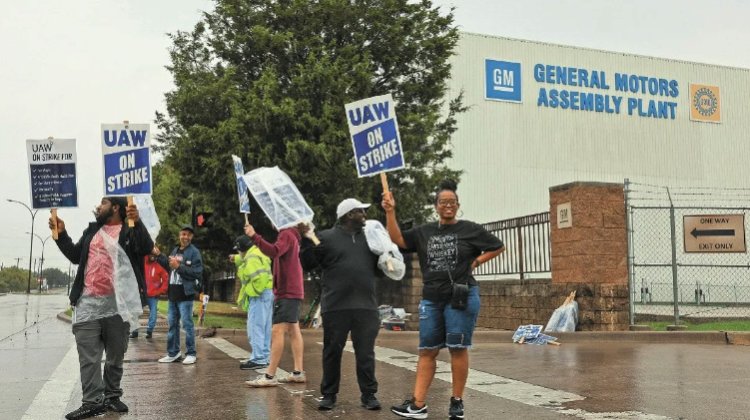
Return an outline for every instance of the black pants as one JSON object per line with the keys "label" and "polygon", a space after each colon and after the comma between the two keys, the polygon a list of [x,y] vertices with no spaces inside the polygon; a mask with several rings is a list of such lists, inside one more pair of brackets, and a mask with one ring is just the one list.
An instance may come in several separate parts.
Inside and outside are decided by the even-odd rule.
{"label": "black pants", "polygon": [[375,361],[374,346],[380,327],[379,314],[377,310],[354,310],[329,311],[322,314],[324,331],[323,348],[323,374],[321,384],[321,394],[338,394],[341,374],[341,360],[347,337],[350,332],[355,354],[357,378],[361,394],[376,394],[378,385],[375,375]]}

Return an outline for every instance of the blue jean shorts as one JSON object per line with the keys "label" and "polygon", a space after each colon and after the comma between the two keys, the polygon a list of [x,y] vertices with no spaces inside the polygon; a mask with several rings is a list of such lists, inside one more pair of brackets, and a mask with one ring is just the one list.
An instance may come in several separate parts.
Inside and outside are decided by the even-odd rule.
{"label": "blue jean shorts", "polygon": [[472,337],[480,308],[479,288],[475,286],[470,286],[466,310],[457,310],[452,308],[449,302],[438,302],[422,299],[419,305],[419,349],[440,349],[445,347],[452,348],[470,348],[472,343]]}

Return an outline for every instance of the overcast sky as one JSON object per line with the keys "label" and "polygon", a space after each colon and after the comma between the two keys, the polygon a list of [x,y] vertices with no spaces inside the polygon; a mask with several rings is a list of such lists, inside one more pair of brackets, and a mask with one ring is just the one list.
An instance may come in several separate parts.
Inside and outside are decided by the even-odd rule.
{"label": "overcast sky", "polygon": [[[79,208],[58,211],[75,241],[92,217],[91,211],[102,195],[102,160],[99,139],[101,123],[118,123],[126,119],[135,123],[153,123],[155,110],[164,111],[164,93],[172,89],[171,77],[167,70],[169,40],[166,33],[190,29],[199,18],[199,10],[210,10],[213,2],[204,0],[175,0],[77,1],[36,0],[11,2],[0,15],[0,37],[3,41],[3,63],[0,67],[0,142],[5,147],[0,157],[0,209],[5,225],[0,234],[0,262],[6,266],[15,265],[18,257],[22,267],[28,267],[31,215],[22,205],[6,202],[8,198],[30,203],[26,139],[77,138]],[[750,68],[750,30],[746,21],[750,13],[750,2],[725,0],[720,2],[631,0],[625,1],[578,0],[539,2],[492,0],[441,0],[434,4],[456,6],[456,23],[464,31],[737,67]],[[50,239],[45,248],[45,265],[67,269],[68,264]],[[35,232],[46,239],[48,211],[42,209],[36,217]],[[42,241],[35,240],[33,258],[40,258]]]}

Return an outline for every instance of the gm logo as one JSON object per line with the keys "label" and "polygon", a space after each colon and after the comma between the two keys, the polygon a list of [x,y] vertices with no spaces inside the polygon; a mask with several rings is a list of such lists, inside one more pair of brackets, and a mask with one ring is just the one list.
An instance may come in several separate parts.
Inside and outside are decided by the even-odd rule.
{"label": "gm logo", "polygon": [[487,59],[485,61],[485,85],[486,91],[485,98],[491,100],[515,102],[521,103],[521,63],[502,61]]}

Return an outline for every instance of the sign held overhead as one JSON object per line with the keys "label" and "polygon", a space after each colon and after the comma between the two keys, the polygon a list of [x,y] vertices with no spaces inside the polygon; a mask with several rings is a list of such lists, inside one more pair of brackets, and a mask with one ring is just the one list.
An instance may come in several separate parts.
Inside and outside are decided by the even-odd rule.
{"label": "sign held overhead", "polygon": [[357,171],[360,178],[403,168],[405,165],[393,98],[389,94],[370,98],[354,102],[345,105],[345,109],[353,146]]}
{"label": "sign held overhead", "polygon": [[117,196],[143,194],[151,194],[150,130],[148,124],[101,124],[104,171],[104,194],[108,196]]}
{"label": "sign held overhead", "polygon": [[78,201],[76,166],[77,157],[75,139],[48,139],[44,140],[26,140],[27,152],[29,163],[29,173],[31,189],[31,201],[33,209],[67,207],[78,207]]}

